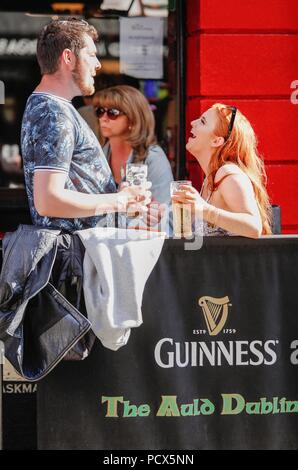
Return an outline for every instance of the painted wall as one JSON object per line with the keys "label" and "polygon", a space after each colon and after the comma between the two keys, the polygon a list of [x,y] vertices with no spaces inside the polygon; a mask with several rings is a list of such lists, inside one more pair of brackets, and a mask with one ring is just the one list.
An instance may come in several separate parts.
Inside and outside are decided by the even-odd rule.
{"label": "painted wall", "polygon": [[[248,117],[256,132],[259,142],[259,150],[265,160],[268,179],[268,190],[272,203],[280,205],[282,213],[282,233],[298,233],[298,0],[186,0],[187,29],[186,50],[187,138],[189,134],[190,122],[215,101],[235,105]],[[187,157],[189,176],[199,188],[201,184],[202,176],[197,163],[189,153]]]}

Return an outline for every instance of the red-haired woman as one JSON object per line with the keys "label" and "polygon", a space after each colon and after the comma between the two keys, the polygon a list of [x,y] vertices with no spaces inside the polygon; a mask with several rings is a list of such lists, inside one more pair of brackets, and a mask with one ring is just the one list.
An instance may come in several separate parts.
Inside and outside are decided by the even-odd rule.
{"label": "red-haired woman", "polygon": [[266,180],[263,162],[258,155],[256,137],[251,125],[247,119],[236,107],[219,104],[215,104],[192,122],[191,136],[188,140],[186,148],[197,160],[205,174],[205,178],[200,194],[193,187],[185,186],[173,196],[173,200],[180,203],[194,203],[196,217],[203,219],[203,234],[208,235],[237,235],[255,238],[271,233],[271,208],[265,185]]}

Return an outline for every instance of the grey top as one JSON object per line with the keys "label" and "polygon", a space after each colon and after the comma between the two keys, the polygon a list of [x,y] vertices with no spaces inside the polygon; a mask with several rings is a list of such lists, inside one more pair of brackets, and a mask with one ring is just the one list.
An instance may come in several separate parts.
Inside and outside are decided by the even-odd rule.
{"label": "grey top", "polygon": [[[150,146],[148,150],[148,154],[144,161],[144,162],[148,167],[148,173],[147,180],[151,182],[152,184],[151,190],[153,198],[157,200],[160,203],[170,204],[171,200],[170,191],[170,184],[173,180],[173,176],[170,164],[162,148],[156,144]],[[109,162],[111,155],[111,150],[110,145],[108,142],[103,148],[105,154]],[[133,151],[128,158],[127,163],[133,163],[135,158]]]}
{"label": "grey top", "polygon": [[34,171],[38,169],[45,171],[58,171],[67,174],[65,189],[86,193],[111,193],[116,192],[116,186],[111,172],[98,141],[90,128],[73,106],[70,101],[52,94],[40,92],[34,92],[28,99],[23,117],[21,137],[22,153],[24,164],[24,173],[29,205],[33,224],[48,228],[61,229],[70,232],[79,229],[94,227],[99,222],[105,222],[106,216],[66,219],[40,216],[34,207],[33,188]]}

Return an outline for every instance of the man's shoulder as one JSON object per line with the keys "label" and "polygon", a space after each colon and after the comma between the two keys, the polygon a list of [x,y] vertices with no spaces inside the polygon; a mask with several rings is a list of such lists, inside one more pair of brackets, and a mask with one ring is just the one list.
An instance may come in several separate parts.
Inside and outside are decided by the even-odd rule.
{"label": "man's shoulder", "polygon": [[65,100],[65,104],[61,99],[54,99],[46,94],[42,93],[34,93],[28,98],[22,124],[22,127],[31,132],[32,131],[32,127],[37,128],[49,129],[54,126],[71,127],[71,128],[75,127],[75,119],[71,103]]}
{"label": "man's shoulder", "polygon": [[45,114],[62,114],[71,117],[73,113],[72,112],[72,107],[71,102],[62,98],[58,97],[45,93],[41,93],[33,92],[29,97],[27,101],[26,109],[30,110],[30,114],[36,114],[40,113]]}

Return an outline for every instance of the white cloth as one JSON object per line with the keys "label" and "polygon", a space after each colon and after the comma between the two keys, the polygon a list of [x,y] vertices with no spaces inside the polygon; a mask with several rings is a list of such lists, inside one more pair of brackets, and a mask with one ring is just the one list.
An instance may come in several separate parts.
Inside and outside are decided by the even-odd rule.
{"label": "white cloth", "polygon": [[80,236],[85,248],[85,253],[83,266],[84,276],[83,286],[88,317],[92,324],[92,329],[104,346],[115,351],[127,343],[130,335],[130,328],[139,326],[143,322],[141,309],[143,292],[146,282],[158,259],[161,252],[165,237],[165,233],[158,233],[140,230],[128,230],[116,228],[105,228],[97,227],[75,232]]}

